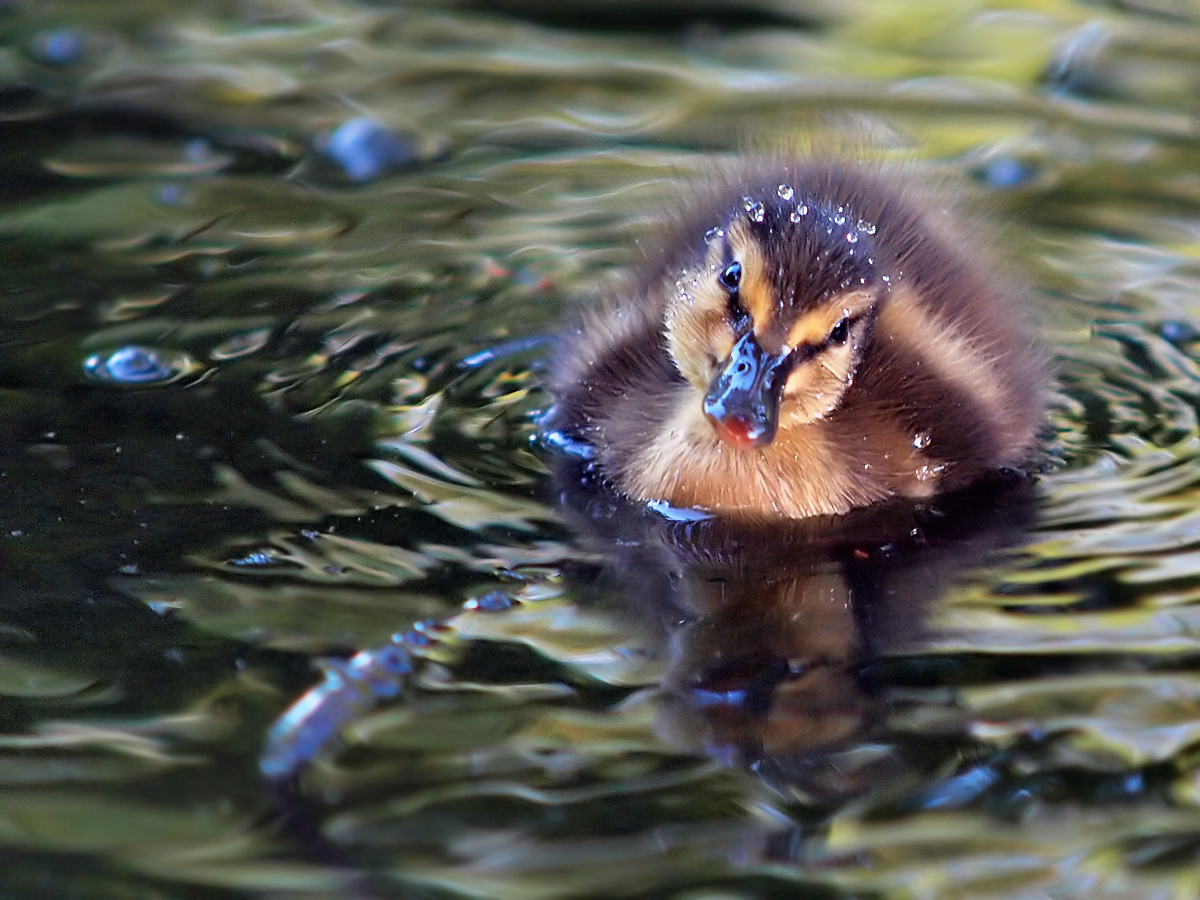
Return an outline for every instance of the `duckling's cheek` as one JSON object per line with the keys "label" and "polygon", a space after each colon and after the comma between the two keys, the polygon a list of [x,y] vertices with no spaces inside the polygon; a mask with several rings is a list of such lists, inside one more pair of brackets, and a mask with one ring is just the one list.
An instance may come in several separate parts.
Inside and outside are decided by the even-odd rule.
{"label": "duckling's cheek", "polygon": [[781,413],[781,427],[804,425],[825,417],[837,409],[848,386],[848,374],[836,359],[826,359],[827,354],[823,354],[796,367],[787,381]]}
{"label": "duckling's cheek", "polygon": [[681,375],[698,389],[705,390],[733,348],[735,336],[725,317],[719,313],[690,309],[668,317],[666,324],[666,338],[669,352]]}
{"label": "duckling's cheek", "polygon": [[716,376],[720,369],[723,361],[728,359],[736,342],[736,336],[727,323],[722,323],[722,327],[714,330],[709,350],[709,366],[707,382],[711,382],[712,378]]}

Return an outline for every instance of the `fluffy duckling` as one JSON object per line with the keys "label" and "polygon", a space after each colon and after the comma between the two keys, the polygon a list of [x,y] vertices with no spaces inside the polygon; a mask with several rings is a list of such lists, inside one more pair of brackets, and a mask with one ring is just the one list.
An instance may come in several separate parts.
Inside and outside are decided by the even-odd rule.
{"label": "fluffy duckling", "polygon": [[649,259],[624,296],[587,312],[563,341],[553,372],[555,404],[546,420],[557,442],[584,457],[604,481],[629,498],[742,516],[799,518],[839,514],[894,497],[919,499],[964,487],[989,472],[1027,463],[1042,419],[1045,361],[1020,317],[1020,290],[981,261],[980,235],[962,230],[944,211],[929,209],[883,173],[839,164],[762,162],[726,179],[683,217],[683,224]]}

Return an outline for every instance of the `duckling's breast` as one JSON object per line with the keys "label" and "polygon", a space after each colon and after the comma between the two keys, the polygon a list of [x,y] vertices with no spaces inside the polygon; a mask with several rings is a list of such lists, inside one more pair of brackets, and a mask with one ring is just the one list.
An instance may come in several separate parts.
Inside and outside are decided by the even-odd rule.
{"label": "duckling's breast", "polygon": [[637,500],[665,499],[674,506],[699,507],[722,513],[800,518],[841,513],[882,500],[894,494],[878,477],[886,473],[860,461],[862,456],[841,445],[838,433],[822,424],[790,429],[779,434],[771,444],[752,450],[736,449],[720,439],[702,412],[694,391],[680,388],[670,415],[645,443],[628,454],[612,453],[606,463],[618,484]]}

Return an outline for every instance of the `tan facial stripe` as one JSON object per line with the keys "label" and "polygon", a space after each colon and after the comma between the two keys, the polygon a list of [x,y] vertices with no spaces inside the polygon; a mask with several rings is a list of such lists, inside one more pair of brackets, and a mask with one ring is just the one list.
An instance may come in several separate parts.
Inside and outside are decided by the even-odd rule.
{"label": "tan facial stripe", "polygon": [[755,333],[761,336],[772,323],[776,306],[776,299],[766,271],[766,263],[758,243],[750,233],[744,222],[738,221],[731,226],[728,238],[728,245],[731,256],[742,264],[741,282],[738,293],[740,302],[750,315]]}
{"label": "tan facial stripe", "polygon": [[793,323],[787,334],[787,345],[794,348],[807,344],[816,346],[824,342],[835,325],[844,317],[860,315],[869,309],[872,301],[870,293],[859,291],[836,296],[820,307],[803,314]]}
{"label": "tan facial stripe", "polygon": [[787,339],[788,346],[795,348],[804,345],[818,346],[824,342],[833,326],[843,317],[841,308],[835,309],[818,309],[803,315],[793,323],[788,332]]}

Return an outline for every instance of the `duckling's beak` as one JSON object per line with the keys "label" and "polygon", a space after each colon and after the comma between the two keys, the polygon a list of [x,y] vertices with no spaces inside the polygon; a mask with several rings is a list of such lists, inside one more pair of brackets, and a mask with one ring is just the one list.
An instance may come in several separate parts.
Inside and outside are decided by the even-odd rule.
{"label": "duckling's beak", "polygon": [[737,341],[719,373],[713,378],[703,402],[703,411],[720,438],[736,448],[746,450],[764,446],[772,441],[776,433],[782,392],[790,367],[788,354],[774,355],[762,350],[751,331]]}

